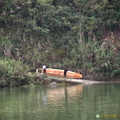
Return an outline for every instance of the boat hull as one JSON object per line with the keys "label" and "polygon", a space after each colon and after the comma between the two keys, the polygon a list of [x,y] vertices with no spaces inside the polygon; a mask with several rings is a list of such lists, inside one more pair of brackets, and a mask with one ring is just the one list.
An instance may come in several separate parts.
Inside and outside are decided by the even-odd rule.
{"label": "boat hull", "polygon": [[39,73],[40,70],[40,73],[44,73],[48,75],[48,76],[61,77],[71,78],[76,79],[81,79],[82,78],[82,74],[77,73],[72,71],[63,70],[59,69],[54,69],[48,68],[44,71],[42,68],[38,68],[37,70],[36,68],[36,73]]}

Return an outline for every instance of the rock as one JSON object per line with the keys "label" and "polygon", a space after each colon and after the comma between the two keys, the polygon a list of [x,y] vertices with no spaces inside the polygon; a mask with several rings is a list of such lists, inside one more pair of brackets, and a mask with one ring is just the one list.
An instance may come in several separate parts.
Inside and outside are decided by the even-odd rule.
{"label": "rock", "polygon": [[53,87],[57,87],[59,85],[55,82],[50,83],[48,86]]}

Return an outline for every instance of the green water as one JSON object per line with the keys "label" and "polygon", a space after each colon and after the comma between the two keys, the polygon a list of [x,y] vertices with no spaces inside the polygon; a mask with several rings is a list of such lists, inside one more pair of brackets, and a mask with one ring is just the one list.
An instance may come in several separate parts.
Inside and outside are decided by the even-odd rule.
{"label": "green water", "polygon": [[[49,88],[51,87],[42,87],[38,86],[14,88],[0,88],[0,120],[120,120],[120,84],[115,84],[111,83],[113,84],[106,84],[86,85],[79,85],[63,87]],[[96,118],[96,114],[100,114],[100,118]]]}

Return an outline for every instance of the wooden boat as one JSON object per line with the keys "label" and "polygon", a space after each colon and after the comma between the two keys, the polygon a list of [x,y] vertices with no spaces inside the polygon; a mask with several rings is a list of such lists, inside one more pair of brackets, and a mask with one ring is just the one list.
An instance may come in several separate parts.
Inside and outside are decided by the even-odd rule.
{"label": "wooden boat", "polygon": [[82,78],[82,74],[71,71],[58,69],[46,68],[47,69],[38,68],[37,70],[36,68],[36,73],[40,73],[43,74],[44,73],[49,76],[58,77],[63,77],[70,78],[73,79],[71,78],[76,79],[81,79]]}

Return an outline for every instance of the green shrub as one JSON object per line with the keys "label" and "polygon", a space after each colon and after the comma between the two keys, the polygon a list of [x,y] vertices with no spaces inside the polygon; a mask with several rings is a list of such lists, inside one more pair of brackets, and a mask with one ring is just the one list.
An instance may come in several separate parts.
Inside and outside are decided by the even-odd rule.
{"label": "green shrub", "polygon": [[7,58],[3,59],[0,59],[0,80],[2,85],[3,83],[3,86],[7,85],[5,86],[10,86],[14,85],[15,86],[20,84],[20,81],[24,79],[23,75],[25,74],[28,69],[27,68],[22,62],[13,60]]}

